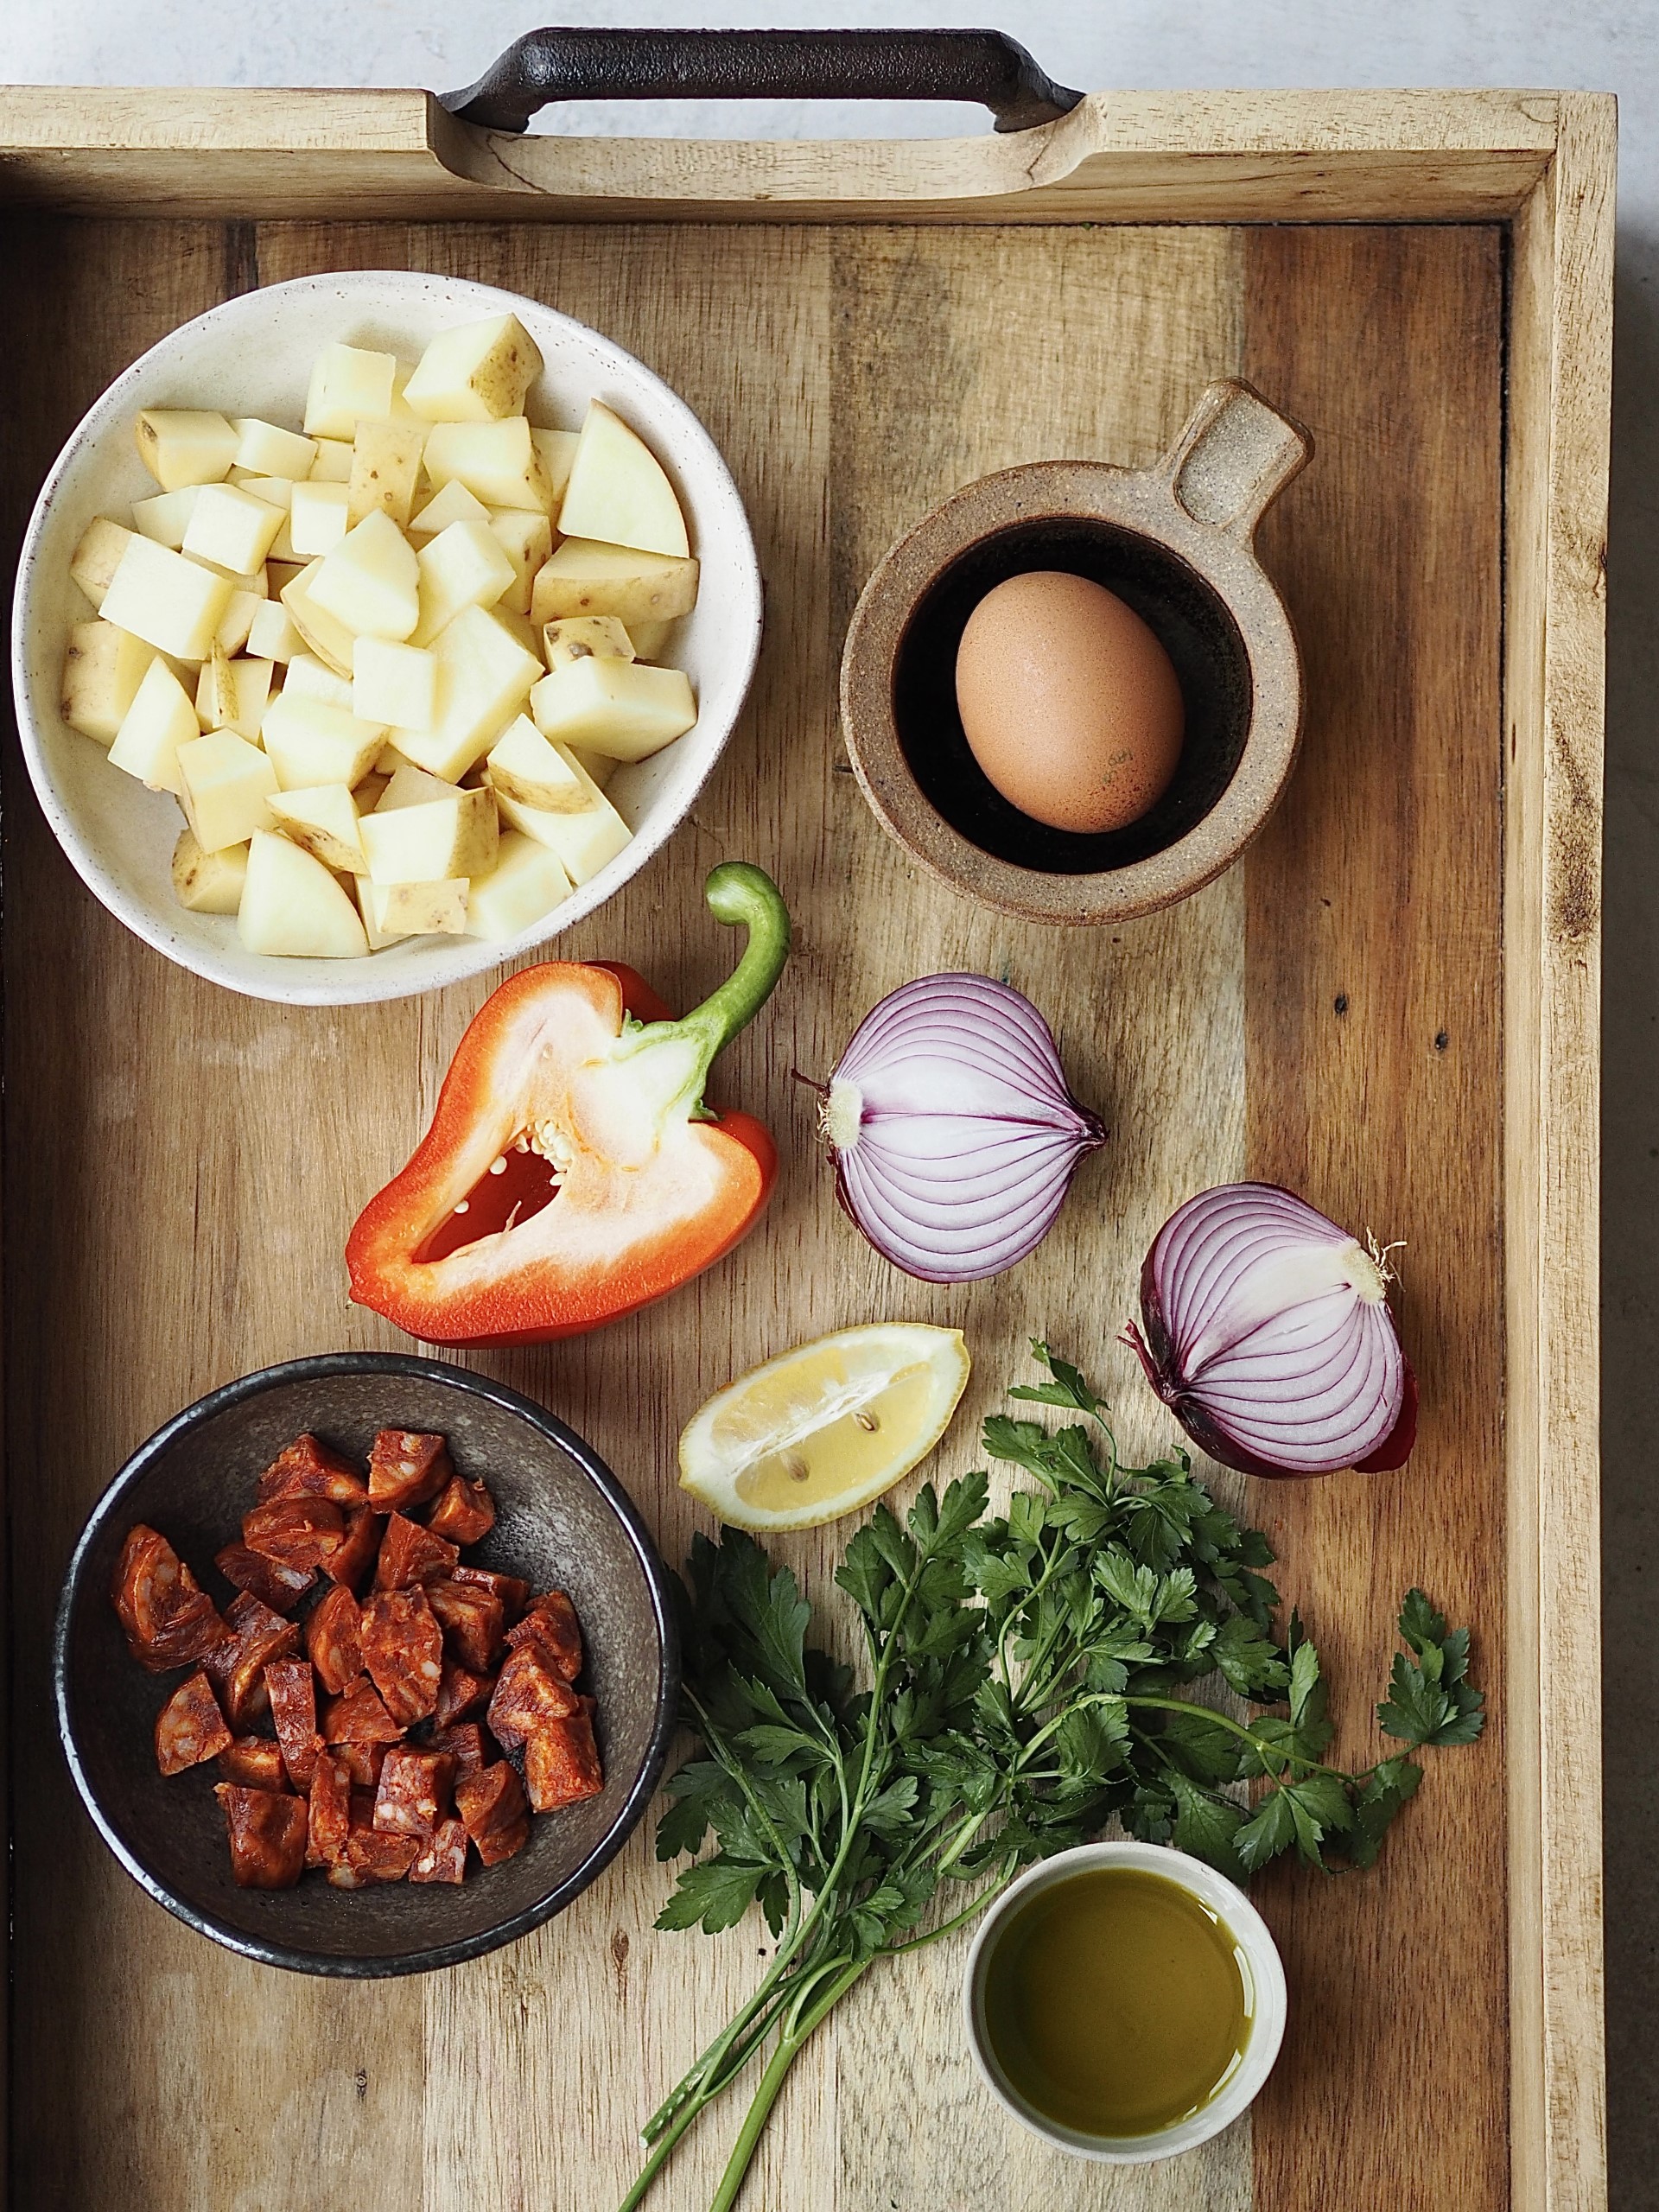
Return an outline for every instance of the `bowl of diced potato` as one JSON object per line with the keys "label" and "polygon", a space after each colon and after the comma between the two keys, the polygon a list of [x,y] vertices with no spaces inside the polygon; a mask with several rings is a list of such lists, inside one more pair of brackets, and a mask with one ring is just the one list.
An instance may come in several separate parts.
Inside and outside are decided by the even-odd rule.
{"label": "bowl of diced potato", "polygon": [[212,982],[273,1001],[338,1005],[393,999],[448,984],[533,949],[595,909],[657,850],[688,813],[741,710],[760,644],[762,587],[741,499],[711,437],[683,399],[619,345],[547,306],[476,283],[417,272],[366,270],[306,278],[239,296],[181,327],[133,364],[88,411],[50,473],[25,536],[14,618],[14,677],[23,750],[41,804],[72,862],[101,902],[158,951]]}

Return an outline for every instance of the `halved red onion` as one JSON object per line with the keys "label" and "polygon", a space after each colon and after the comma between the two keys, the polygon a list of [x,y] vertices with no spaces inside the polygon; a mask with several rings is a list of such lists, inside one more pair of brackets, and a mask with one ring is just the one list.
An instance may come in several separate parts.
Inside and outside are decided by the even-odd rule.
{"label": "halved red onion", "polygon": [[861,1023],[831,1077],[820,1116],[844,1209],[876,1249],[899,1268],[926,1281],[963,1282],[997,1275],[1027,1255],[1048,1232],[1079,1158],[1105,1141],[1100,1120],[1071,1097],[1048,1023],[1017,990],[982,975],[946,973],[914,981],[887,995]]}
{"label": "halved red onion", "polygon": [[1387,1272],[1382,1258],[1289,1191],[1270,1184],[1239,1183],[1207,1190],[1184,1204],[1159,1232],[1142,1267],[1141,1300],[1145,1335],[1131,1323],[1126,1332],[1153,1386],[1196,1444],[1226,1466],[1262,1476],[1313,1475],[1351,1468],[1374,1472],[1403,1465],[1415,1440],[1418,1389],[1386,1299]]}

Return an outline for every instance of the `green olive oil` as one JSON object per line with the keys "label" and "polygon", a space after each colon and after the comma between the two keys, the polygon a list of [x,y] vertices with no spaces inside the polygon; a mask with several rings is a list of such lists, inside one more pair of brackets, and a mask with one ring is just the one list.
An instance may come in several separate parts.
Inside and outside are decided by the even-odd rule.
{"label": "green olive oil", "polygon": [[1042,2118],[1082,2133],[1106,2139],[1154,2134],[1205,2107],[1238,2066],[1249,2037],[1251,2006],[1233,1935],[1196,1897],[1166,1877],[1130,1867],[1105,1866],[1041,1886],[1013,1914],[994,1941],[982,1984],[982,2025],[994,2063],[1017,2096]]}

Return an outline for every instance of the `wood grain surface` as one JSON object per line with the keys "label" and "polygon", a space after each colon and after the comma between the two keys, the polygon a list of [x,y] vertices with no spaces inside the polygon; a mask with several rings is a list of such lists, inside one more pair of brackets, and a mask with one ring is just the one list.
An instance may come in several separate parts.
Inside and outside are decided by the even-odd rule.
{"label": "wood grain surface", "polygon": [[[681,1004],[710,988],[730,958],[698,890],[715,860],[751,856],[774,870],[798,917],[798,950],[774,1004],[721,1063],[715,1094],[765,1114],[785,1163],[763,1230],[712,1276],[599,1337],[476,1362],[542,1398],[592,1440],[636,1495],[672,1560],[701,1517],[673,1481],[677,1428],[709,1389],[785,1343],[875,1314],[963,1325],[976,1374],[935,1471],[960,1471],[1033,1332],[1072,1351],[1120,1398],[1130,1449],[1167,1434],[1116,1338],[1149,1236],[1181,1197],[1241,1172],[1281,1174],[1379,1236],[1405,1236],[1406,1321],[1432,1410],[1409,1473],[1251,1494],[1333,1671],[1344,1743],[1366,1745],[1398,1597],[1414,1579],[1478,1629],[1480,1679],[1501,1694],[1505,1618],[1500,1018],[1502,248],[1495,228],[1289,230],[142,225],[24,217],[14,224],[15,266],[41,311],[13,336],[16,431],[3,488],[10,543],[56,444],[106,380],[164,330],[232,289],[334,266],[435,267],[529,292],[609,331],[681,390],[726,451],[750,511],[769,593],[767,638],[751,708],[687,828],[561,952],[628,958]],[[482,983],[395,1007],[295,1014],[212,992],[127,937],[72,877],[12,755],[6,766],[6,1355],[15,1674],[15,2205],[44,2212],[132,2202],[149,2212],[607,2211],[633,2170],[632,2131],[755,1975],[766,1931],[748,1923],[720,1941],[651,1930],[667,1885],[645,1828],[576,1907],[511,1951],[423,1981],[357,1986],[289,1978],[224,1955],[150,1905],[101,1848],[74,1800],[53,1739],[45,1660],[58,1580],[85,1512],[122,1458],[178,1407],[240,1371],[299,1352],[400,1341],[346,1300],[340,1248],[357,1207],[407,1155]],[[1142,462],[1168,441],[1204,380],[1239,370],[1313,427],[1319,451],[1266,538],[1307,648],[1313,718],[1287,807],[1249,861],[1179,909],[1113,931],[1065,933],[997,919],[921,880],[875,829],[842,760],[832,715],[838,641],[857,588],[887,543],[945,493],[988,469],[1060,454]],[[974,2087],[958,2027],[959,1941],[861,1988],[794,2071],[745,2202],[817,2212],[1484,2210],[1508,2201],[1502,1695],[1489,1741],[1432,1774],[1378,1873],[1332,1882],[1292,1872],[1262,1885],[1293,1974],[1293,2038],[1255,2119],[1176,2164],[1118,2173],[1046,2153]],[[1112,1126],[1040,1253],[1003,1281],[952,1294],[894,1275],[839,1215],[792,1069],[825,1072],[868,1005],[910,976],[954,965],[1007,976],[1052,1016],[1073,1084]],[[656,2201],[675,2212],[706,2204],[738,2113],[689,2139]],[[836,1531],[778,1544],[823,1599]]]}

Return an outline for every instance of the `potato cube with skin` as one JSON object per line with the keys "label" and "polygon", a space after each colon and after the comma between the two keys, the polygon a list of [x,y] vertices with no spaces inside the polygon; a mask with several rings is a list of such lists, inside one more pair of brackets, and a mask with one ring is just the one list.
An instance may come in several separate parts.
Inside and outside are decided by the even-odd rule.
{"label": "potato cube with skin", "polygon": [[359,807],[349,788],[342,783],[274,793],[267,804],[275,826],[333,870],[357,874],[366,872],[367,861],[361,840]]}
{"label": "potato cube with skin", "polygon": [[155,647],[111,624],[96,620],[73,625],[65,657],[60,692],[60,712],[69,727],[108,747],[112,743],[148,669],[156,657]]}
{"label": "potato cube with skin", "polygon": [[352,709],[362,719],[385,725],[429,729],[436,718],[439,663],[430,650],[369,636],[358,638],[353,659]]}
{"label": "potato cube with skin", "polygon": [[302,651],[291,657],[283,688],[287,696],[311,697],[349,713],[353,707],[353,687],[351,681],[337,673],[317,656]]}
{"label": "potato cube with skin", "polygon": [[232,917],[238,912],[245,880],[248,852],[247,846],[231,846],[213,853],[204,853],[188,825],[180,834],[170,866],[174,890],[181,905],[194,912]]}
{"label": "potato cube with skin", "polygon": [[465,933],[489,942],[506,942],[518,936],[567,898],[572,886],[561,861],[553,851],[517,830],[507,830],[499,837],[496,865],[490,874],[470,881]]}
{"label": "potato cube with skin", "polygon": [[665,648],[674,625],[671,621],[640,621],[628,626],[628,632],[636,658],[649,663],[659,663],[666,658]]}
{"label": "potato cube with skin", "polygon": [[349,527],[349,485],[309,482],[296,486],[289,516],[289,537],[296,554],[306,558],[327,554],[342,541]]}
{"label": "potato cube with skin", "polygon": [[304,651],[288,609],[276,599],[258,602],[251,613],[249,630],[245,642],[249,654],[288,664]]}
{"label": "potato cube with skin", "polygon": [[[404,808],[445,800],[454,791],[454,785],[401,760],[392,767],[388,784],[374,811],[391,812]],[[385,753],[396,748],[387,747]]]}
{"label": "potato cube with skin", "polygon": [[537,728],[549,736],[579,743],[622,761],[634,761],[648,757],[693,727],[697,713],[689,678],[680,671],[611,658],[588,657],[569,663],[542,678],[531,693],[531,711]]}
{"label": "potato cube with skin", "polygon": [[134,527],[138,533],[175,551],[181,549],[197,499],[203,487],[191,485],[173,492],[164,492],[135,502],[132,510]]}
{"label": "potato cube with skin", "polygon": [[613,616],[568,617],[544,624],[542,632],[542,649],[549,671],[556,670],[577,659],[591,657],[621,658],[631,662],[637,654],[629,630]]}
{"label": "potato cube with skin", "polygon": [[590,401],[556,519],[563,534],[682,558],[689,554],[689,541],[679,502],[661,463],[638,434],[602,401]]}
{"label": "potato cube with skin", "polygon": [[135,423],[135,441],[141,461],[164,491],[222,481],[234,462],[238,441],[236,432],[224,415],[207,410],[152,409],[141,411]]}
{"label": "potato cube with skin", "polygon": [[467,915],[469,885],[465,877],[398,884],[385,886],[370,885],[378,906],[378,925],[387,935],[400,936],[438,933],[457,935],[465,933]]}
{"label": "potato cube with skin", "polygon": [[309,472],[308,481],[349,483],[353,459],[354,423],[353,431],[342,438],[320,437],[316,440],[316,455]]}
{"label": "potato cube with skin", "polygon": [[243,658],[230,659],[218,646],[204,664],[198,682],[196,702],[198,718],[205,730],[231,729],[250,741],[257,741],[269,698],[275,664],[268,660]]}
{"label": "potato cube with skin", "polygon": [[432,537],[456,520],[487,523],[491,511],[457,480],[453,480],[428,500],[423,507],[413,516],[409,527],[410,536]]}
{"label": "potato cube with skin", "polygon": [[266,802],[276,789],[276,776],[270,760],[260,749],[231,730],[220,728],[179,747],[177,756],[182,787],[181,795],[188,822],[204,854],[248,842],[256,830],[268,830],[274,825]]}
{"label": "potato cube with skin", "polygon": [[280,790],[303,790],[326,784],[342,784],[351,789],[368,772],[384,739],[385,731],[321,700],[284,692],[270,701],[262,723],[262,741],[274,767]]}
{"label": "potato cube with skin", "polygon": [[262,476],[295,481],[308,478],[318,452],[315,440],[257,418],[232,418],[232,425],[238,440],[233,466]]}
{"label": "potato cube with skin", "polygon": [[181,792],[181,782],[177,755],[181,745],[198,739],[200,734],[193,702],[166,660],[157,656],[146,671],[110,749],[111,763],[154,789]]}
{"label": "potato cube with skin", "polygon": [[238,916],[238,932],[246,950],[259,954],[321,957],[356,957],[367,953],[367,938],[354,906],[328,869],[311,855],[274,831],[261,830],[251,839],[245,881]]}
{"label": "potato cube with skin", "polygon": [[392,354],[332,342],[318,354],[312,371],[304,414],[306,435],[351,442],[360,417],[384,418],[390,413],[397,362]]}
{"label": "potato cube with skin", "polygon": [[440,664],[438,720],[429,731],[394,727],[391,737],[406,759],[448,782],[458,782],[477,762],[522,707],[543,668],[538,657],[526,650],[493,612],[473,605],[462,609],[441,632],[432,649]]}
{"label": "potato cube with skin", "polygon": [[565,616],[611,615],[627,626],[632,638],[635,624],[670,621],[690,611],[698,593],[698,564],[695,559],[681,560],[575,537],[565,537],[537,573],[532,589],[531,619],[538,626]]}
{"label": "potato cube with skin", "polygon": [[181,555],[135,534],[126,542],[101,607],[104,617],[175,658],[199,662],[207,658],[232,596],[232,584]]}
{"label": "potato cube with skin", "polygon": [[106,517],[95,517],[84,531],[71,558],[69,573],[73,581],[97,610],[101,611],[102,603],[112,581],[126,546],[135,533]]}
{"label": "potato cube with skin", "polygon": [[360,918],[371,951],[378,951],[396,942],[400,936],[408,933],[384,928],[381,917],[386,895],[385,887],[373,886],[365,874],[354,877],[354,892]]}
{"label": "potato cube with skin", "polygon": [[491,790],[543,810],[575,813],[586,810],[594,802],[592,784],[565,750],[550,741],[528,716],[521,715],[511,724],[486,758]]}
{"label": "potato cube with skin", "polygon": [[364,420],[358,423],[353,443],[353,472],[348,482],[348,512],[353,524],[375,510],[383,511],[401,531],[408,526],[421,470],[426,433],[423,426],[392,421]]}
{"label": "potato cube with skin", "polygon": [[275,506],[286,516],[291,512],[295,482],[286,478],[241,475],[233,473],[231,482],[238,488],[268,504]]}
{"label": "potato cube with skin", "polygon": [[529,808],[498,791],[494,796],[503,825],[520,831],[555,853],[573,884],[583,886],[624,849],[632,834],[625,820],[595,786],[594,804],[579,813],[563,813]]}
{"label": "potato cube with skin", "polygon": [[244,576],[262,566],[282,525],[282,510],[230,484],[215,484],[198,489],[181,548],[192,557]]}
{"label": "potato cube with skin", "polygon": [[350,677],[354,636],[337,618],[313,601],[308,588],[321,564],[317,559],[282,587],[280,596],[309,653],[318,658],[342,680]]}
{"label": "potato cube with skin", "polygon": [[520,416],[499,421],[479,423],[441,423],[432,425],[423,454],[428,476],[437,489],[457,479],[489,508],[551,510],[552,496],[542,457],[531,437],[529,423]]}
{"label": "potato cube with skin", "polygon": [[564,747],[572,760],[583,770],[599,789],[605,789],[620,764],[614,760],[573,743]]}
{"label": "potato cube with skin", "polygon": [[415,551],[389,515],[377,508],[352,528],[308,581],[305,590],[310,602],[333,616],[357,638],[365,634],[398,641],[407,638],[419,619],[421,573]]}
{"label": "potato cube with skin", "polygon": [[361,823],[361,834],[371,879],[377,886],[431,882],[486,874],[495,863],[499,819],[491,793],[481,790],[465,791],[451,787],[441,798],[387,809],[384,803]]}
{"label": "potato cube with skin", "polygon": [[[265,595],[254,590],[232,588],[224,615],[214,634],[214,647],[232,658],[246,651],[254,620],[259,610],[272,604]],[[255,658],[275,658],[267,654]]]}
{"label": "potato cube with skin", "polygon": [[416,556],[419,581],[419,618],[410,641],[420,645],[429,645],[463,607],[493,607],[513,583],[515,573],[512,562],[486,522],[457,521],[423,544]]}
{"label": "potato cube with skin", "polygon": [[564,494],[581,434],[575,432],[531,428],[531,442],[539,454],[550,492],[550,513],[556,516]]}
{"label": "potato cube with skin", "polygon": [[516,315],[509,314],[444,329],[430,340],[404,388],[405,403],[423,419],[435,423],[490,422],[521,413],[526,392],[543,370],[543,356]]}
{"label": "potato cube with skin", "polygon": [[527,510],[499,510],[491,512],[487,526],[513,565],[514,581],[501,595],[500,604],[518,613],[528,615],[534,577],[552,550],[552,528],[546,514]]}

